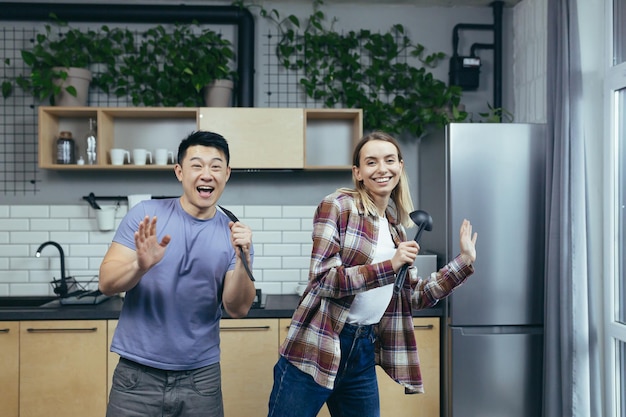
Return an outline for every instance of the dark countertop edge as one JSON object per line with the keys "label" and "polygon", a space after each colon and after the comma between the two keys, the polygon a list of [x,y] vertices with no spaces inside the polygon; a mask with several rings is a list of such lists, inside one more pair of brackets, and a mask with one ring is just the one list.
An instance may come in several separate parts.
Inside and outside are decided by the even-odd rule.
{"label": "dark countertop edge", "polygon": [[[115,320],[119,318],[123,300],[118,297],[114,297],[97,305],[63,306],[54,306],[34,308],[22,308],[0,309],[0,321],[56,320]],[[298,295],[269,295],[264,309],[251,309],[245,318],[291,318],[299,299]],[[439,302],[436,306],[426,309],[414,311],[413,317],[442,317],[444,312],[443,303]],[[224,311],[223,318],[230,319]]]}

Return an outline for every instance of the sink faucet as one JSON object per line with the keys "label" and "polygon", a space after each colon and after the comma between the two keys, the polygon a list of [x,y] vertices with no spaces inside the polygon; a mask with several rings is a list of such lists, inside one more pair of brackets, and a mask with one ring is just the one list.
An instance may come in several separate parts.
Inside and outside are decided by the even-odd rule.
{"label": "sink faucet", "polygon": [[36,253],[36,257],[40,257],[43,248],[49,245],[55,246],[58,250],[60,255],[60,259],[61,277],[59,281],[60,285],[59,288],[55,286],[54,291],[56,293],[62,298],[67,296],[68,291],[65,273],[65,265],[64,252],[61,246],[57,242],[51,241],[47,241],[40,245]]}

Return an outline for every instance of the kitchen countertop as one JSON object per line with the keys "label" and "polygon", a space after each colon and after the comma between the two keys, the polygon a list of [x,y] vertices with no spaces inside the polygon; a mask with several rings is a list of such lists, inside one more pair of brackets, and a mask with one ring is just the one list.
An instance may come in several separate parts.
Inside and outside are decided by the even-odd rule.
{"label": "kitchen countertop", "polygon": [[[0,321],[47,320],[113,320],[118,319],[123,303],[122,297],[115,296],[97,305],[62,305],[56,300],[39,307],[16,307],[0,309]],[[264,308],[251,309],[247,318],[291,318],[299,300],[299,295],[275,295],[269,294],[265,299],[265,304]],[[443,313],[443,303],[441,302],[435,306],[428,309],[413,312],[414,317],[441,317]],[[224,313],[224,318],[228,318],[228,314]]]}

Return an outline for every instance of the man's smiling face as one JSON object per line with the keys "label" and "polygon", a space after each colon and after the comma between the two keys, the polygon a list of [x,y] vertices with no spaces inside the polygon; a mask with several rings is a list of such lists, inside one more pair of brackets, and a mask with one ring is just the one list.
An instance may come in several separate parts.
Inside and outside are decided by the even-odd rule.
{"label": "man's smiling face", "polygon": [[192,216],[203,219],[212,217],[215,212],[215,207],[221,195],[230,176],[231,169],[227,164],[225,156],[219,149],[198,145],[189,147],[181,164],[175,165],[175,173],[183,188],[183,194],[181,201],[183,208]]}

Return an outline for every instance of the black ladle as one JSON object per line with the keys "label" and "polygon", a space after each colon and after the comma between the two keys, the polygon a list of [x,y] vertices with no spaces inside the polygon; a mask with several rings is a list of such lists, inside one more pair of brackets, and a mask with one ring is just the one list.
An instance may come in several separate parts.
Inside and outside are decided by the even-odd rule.
{"label": "black ladle", "polygon": [[101,209],[101,207],[97,204],[96,199],[96,198],[93,192],[91,192],[87,197],[86,199],[93,209]]}
{"label": "black ladle", "polygon": [[[250,269],[245,255],[242,247],[240,245],[238,246],[241,252],[241,257],[243,264],[244,268],[246,271],[251,281],[256,281],[255,280],[252,273]],[[234,222],[238,222],[239,221],[237,217],[230,211],[221,206],[217,206],[229,217],[230,220]]]}
{"label": "black ladle", "polygon": [[[422,233],[424,230],[428,231],[432,231],[432,217],[426,212],[422,210],[417,210],[410,213],[409,215],[412,221],[417,225],[418,229],[414,239],[418,244]],[[405,264],[401,268],[397,275],[396,280],[394,286],[394,293],[398,294],[403,286],[405,280],[409,265]]]}

